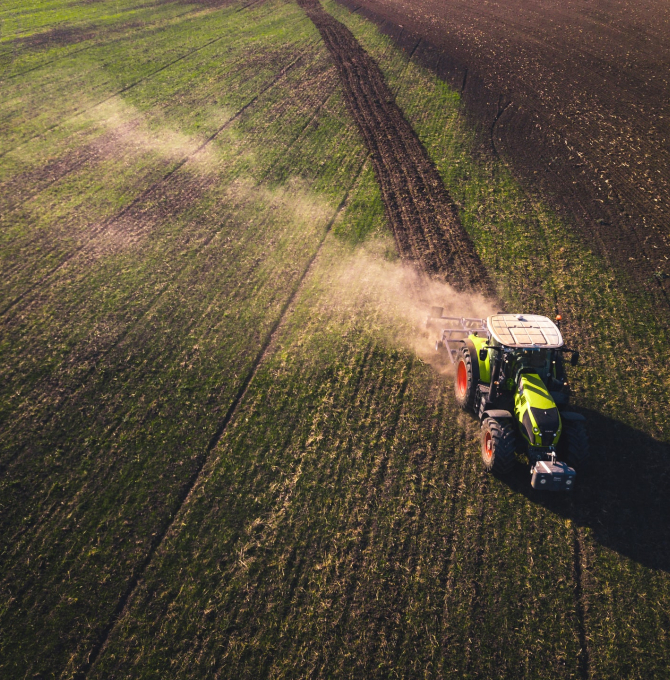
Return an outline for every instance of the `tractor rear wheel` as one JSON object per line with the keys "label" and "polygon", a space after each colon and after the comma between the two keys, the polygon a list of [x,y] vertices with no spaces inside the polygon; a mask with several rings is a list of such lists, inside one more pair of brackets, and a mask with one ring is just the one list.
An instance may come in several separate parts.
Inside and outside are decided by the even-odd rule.
{"label": "tractor rear wheel", "polygon": [[512,422],[508,420],[501,420],[489,417],[483,421],[481,432],[481,442],[482,460],[487,471],[502,475],[509,473],[514,466],[516,445],[516,433]]}
{"label": "tractor rear wheel", "polygon": [[588,437],[584,421],[578,420],[566,420],[563,421],[563,431],[561,439],[566,460],[569,465],[573,467],[577,467],[584,464],[588,459],[590,454]]}
{"label": "tractor rear wheel", "polygon": [[458,357],[456,363],[456,373],[454,386],[456,402],[461,409],[466,410],[472,410],[474,406],[476,387],[476,382],[474,378],[473,365],[473,358],[468,348],[464,345],[458,353]]}

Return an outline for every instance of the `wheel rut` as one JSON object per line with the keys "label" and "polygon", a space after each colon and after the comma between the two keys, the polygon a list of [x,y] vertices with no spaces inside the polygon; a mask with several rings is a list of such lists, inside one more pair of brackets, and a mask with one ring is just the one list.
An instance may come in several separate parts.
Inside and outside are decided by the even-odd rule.
{"label": "wheel rut", "polygon": [[412,262],[425,273],[445,281],[460,290],[472,290],[493,296],[493,286],[477,254],[472,241],[460,222],[454,205],[446,190],[438,172],[411,126],[406,120],[375,61],[366,53],[349,30],[325,11],[317,0],[296,0],[319,31],[335,63],[344,92],[345,101],[363,137],[371,156],[376,176],[380,186],[387,217],[391,226],[399,253],[403,260]]}

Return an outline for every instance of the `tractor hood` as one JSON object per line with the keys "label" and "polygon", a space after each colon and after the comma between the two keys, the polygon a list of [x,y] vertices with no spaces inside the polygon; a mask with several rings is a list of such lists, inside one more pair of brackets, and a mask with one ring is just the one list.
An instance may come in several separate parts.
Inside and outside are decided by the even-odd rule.
{"label": "tractor hood", "polygon": [[515,414],[520,424],[522,434],[531,445],[542,446],[552,446],[559,440],[561,429],[561,420],[557,406],[538,375],[531,373],[525,373],[520,376],[517,392],[515,396]]}

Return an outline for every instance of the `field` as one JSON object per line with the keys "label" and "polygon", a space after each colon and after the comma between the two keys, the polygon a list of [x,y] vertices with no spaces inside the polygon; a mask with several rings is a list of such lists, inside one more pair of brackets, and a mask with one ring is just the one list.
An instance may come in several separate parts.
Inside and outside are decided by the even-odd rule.
{"label": "field", "polygon": [[[71,3],[36,1],[2,6],[0,129],[2,308],[0,380],[0,673],[5,677],[262,677],[665,678],[670,664],[670,506],[668,329],[661,277],[646,278],[583,236],[586,223],[552,208],[554,199],[518,184],[514,150],[494,149],[459,91],[426,68],[425,53],[396,45],[399,35],[332,1]],[[478,459],[478,423],[455,409],[449,373],[434,362],[419,322],[428,304],[441,300],[458,312],[484,314],[497,307],[563,314],[565,336],[582,351],[583,365],[569,374],[575,403],[588,419],[594,459],[571,497],[534,494],[522,464],[506,481],[485,475]]]}
{"label": "field", "polygon": [[667,111],[670,86],[667,75],[670,58],[670,13],[666,4],[659,0],[555,3],[551,0],[508,0],[496,3],[474,3],[467,0],[420,0],[410,3],[392,0],[342,0],[346,5],[374,21],[418,61],[440,75],[460,92],[470,114],[486,131],[490,148],[513,162],[513,172],[567,218],[582,239],[612,266],[626,267],[638,286],[646,289],[667,312],[670,286],[670,233],[668,229],[668,207],[670,203],[669,121]]}

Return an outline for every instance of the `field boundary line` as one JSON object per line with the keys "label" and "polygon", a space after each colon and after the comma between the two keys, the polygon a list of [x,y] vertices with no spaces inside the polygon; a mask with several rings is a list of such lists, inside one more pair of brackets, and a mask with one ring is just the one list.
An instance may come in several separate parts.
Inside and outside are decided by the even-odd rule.
{"label": "field boundary line", "polygon": [[292,63],[280,70],[280,72],[198,147],[192,152],[183,158],[164,175],[141,193],[119,212],[106,220],[80,245],[69,253],[56,265],[40,279],[31,285],[22,293],[16,297],[0,311],[0,317],[2,317],[37,288],[43,284],[85,248],[112,224],[145,199],[158,187],[168,180],[190,160],[198,154],[215,139],[230,125],[234,122],[266,92],[271,88],[304,58],[304,51]]}
{"label": "field boundary line", "polygon": [[[96,108],[116,97],[126,92],[179,62],[217,42],[228,36],[223,35],[209,41],[164,65],[146,75],[94,104],[58,122],[39,133],[0,153],[0,159],[36,139],[44,136],[55,129]],[[238,10],[241,11],[247,7],[253,5],[258,0],[254,0]]]}
{"label": "field boundary line", "polygon": [[206,481],[202,479],[202,474],[211,459],[211,455],[233,419],[265,357],[274,349],[276,337],[282,329],[294,303],[302,289],[336,220],[346,205],[351,192],[356,186],[368,159],[367,153],[359,166],[350,185],[326,226],[321,239],[289,295],[238,389],[221,422],[210,439],[200,464],[188,480],[178,497],[174,508],[165,526],[158,532],[145,557],[131,578],[125,591],[120,599],[108,624],[103,630],[99,640],[90,651],[86,660],[73,677],[85,679],[106,646],[111,634],[118,623],[129,609],[134,594],[144,574],[151,563],[155,554],[174,525],[182,515],[194,491]]}

